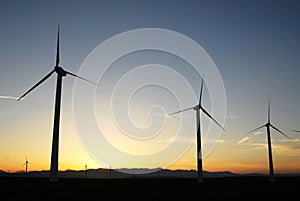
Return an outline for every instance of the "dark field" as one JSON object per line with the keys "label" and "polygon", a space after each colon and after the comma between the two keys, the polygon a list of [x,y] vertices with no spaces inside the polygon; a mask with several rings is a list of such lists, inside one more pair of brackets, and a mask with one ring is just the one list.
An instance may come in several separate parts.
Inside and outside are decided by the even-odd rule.
{"label": "dark field", "polygon": [[249,177],[244,177],[205,178],[203,184],[197,184],[196,179],[186,178],[144,178],[110,179],[59,178],[58,182],[50,183],[47,178],[19,177],[0,177],[1,190],[2,200],[82,200],[140,200],[181,200],[185,201],[190,200],[216,199],[237,200],[253,199],[272,198],[288,200],[293,199],[299,200],[300,184],[300,177],[277,177],[274,182],[270,182],[268,177]]}

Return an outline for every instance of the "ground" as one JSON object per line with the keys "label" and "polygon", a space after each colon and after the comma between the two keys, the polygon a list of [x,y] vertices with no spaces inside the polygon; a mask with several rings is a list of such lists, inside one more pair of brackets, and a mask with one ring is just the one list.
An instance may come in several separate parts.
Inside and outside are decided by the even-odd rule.
{"label": "ground", "polygon": [[197,180],[192,178],[138,178],[116,179],[96,179],[74,178],[59,178],[57,182],[49,182],[48,178],[42,177],[35,178],[33,177],[6,177],[0,177],[1,191],[1,195],[8,200],[61,200],[65,199],[70,200],[87,200],[91,199],[98,200],[140,200],[181,200],[185,201],[192,200],[200,200],[203,198],[217,200],[223,199],[238,200],[247,199],[276,198],[280,198],[286,200],[297,197],[300,181],[300,177],[276,177],[274,182],[270,182],[269,177],[233,177],[211,178],[204,178],[203,183],[197,183]]}

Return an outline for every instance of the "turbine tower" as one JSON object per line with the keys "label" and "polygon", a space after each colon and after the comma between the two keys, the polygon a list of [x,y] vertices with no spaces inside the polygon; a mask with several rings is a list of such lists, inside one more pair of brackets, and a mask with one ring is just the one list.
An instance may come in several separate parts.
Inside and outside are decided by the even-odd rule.
{"label": "turbine tower", "polygon": [[201,141],[201,128],[200,111],[201,111],[205,114],[218,125],[221,129],[225,131],[225,130],[209,113],[205,110],[201,104],[202,95],[203,87],[203,83],[204,83],[203,79],[202,79],[200,91],[200,95],[199,102],[196,106],[185,109],[169,114],[169,116],[172,115],[186,111],[193,109],[196,111],[196,116],[197,140],[197,182],[199,183],[203,183],[203,173],[202,160]]}
{"label": "turbine tower", "polygon": [[267,136],[268,150],[269,168],[269,172],[270,180],[271,182],[275,180],[274,171],[272,155],[272,145],[271,140],[270,127],[274,129],[286,137],[290,139],[290,137],[289,137],[273,125],[270,122],[270,99],[269,101],[268,106],[268,111],[267,122],[266,124],[259,127],[255,129],[248,132],[246,133],[248,134],[260,129],[264,127],[268,128],[267,129]]}
{"label": "turbine tower", "polygon": [[61,67],[59,65],[60,61],[59,46],[59,26],[58,24],[57,37],[56,58],[54,69],[25,93],[17,100],[20,100],[31,91],[42,83],[47,79],[55,72],[57,73],[56,95],[55,101],[54,122],[53,127],[52,148],[51,159],[50,172],[50,176],[49,181],[52,182],[56,182],[58,179],[58,164],[59,134],[60,114],[61,102],[62,82],[62,78],[66,76],[67,75],[71,75],[78,78],[82,79],[91,83],[95,84],[97,84],[86,79],[72,73],[65,70]]}

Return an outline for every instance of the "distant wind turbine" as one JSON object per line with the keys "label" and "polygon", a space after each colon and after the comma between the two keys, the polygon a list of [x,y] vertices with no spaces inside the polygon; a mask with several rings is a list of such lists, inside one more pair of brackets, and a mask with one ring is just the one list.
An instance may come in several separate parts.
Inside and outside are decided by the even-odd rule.
{"label": "distant wind turbine", "polygon": [[201,111],[205,114],[218,125],[221,129],[225,131],[225,130],[209,113],[205,110],[201,104],[202,95],[203,87],[203,83],[204,83],[203,79],[202,79],[200,91],[200,95],[199,102],[196,106],[185,109],[169,114],[169,116],[172,115],[186,111],[193,109],[196,111],[196,115],[197,123],[196,121],[197,133],[197,182],[199,183],[203,183],[203,173],[202,160],[201,141],[201,129],[200,122],[201,124],[200,117],[200,111]]}
{"label": "distant wind turbine", "polygon": [[25,164],[25,173],[29,172],[28,171],[28,162],[29,164],[26,154],[25,157],[25,161],[23,165],[24,166]]}
{"label": "distant wind turbine", "polygon": [[19,100],[20,100],[26,95],[42,83],[47,79],[55,72],[57,73],[56,95],[55,104],[54,124],[53,128],[52,149],[51,161],[50,172],[50,176],[49,181],[51,182],[55,182],[57,181],[58,171],[58,157],[59,139],[59,135],[60,113],[61,100],[62,82],[62,77],[69,75],[82,79],[91,83],[95,84],[97,84],[86,79],[72,73],[64,70],[63,68],[59,66],[60,61],[59,48],[59,26],[58,24],[57,39],[56,60],[56,62],[53,70],[37,83],[18,99]]}
{"label": "distant wind turbine", "polygon": [[109,178],[111,178],[111,175],[112,169],[110,164],[109,173]]}
{"label": "distant wind turbine", "polygon": [[85,164],[85,178],[87,178],[87,164]]}
{"label": "distant wind turbine", "polygon": [[259,127],[255,129],[248,132],[246,133],[248,134],[253,132],[264,127],[268,128],[267,129],[267,133],[268,151],[269,165],[269,169],[270,181],[274,181],[275,180],[274,173],[273,163],[272,154],[271,140],[270,127],[271,127],[286,137],[290,139],[290,137],[289,137],[277,128],[270,123],[270,101],[269,99],[268,110],[268,117],[267,122],[266,124]]}

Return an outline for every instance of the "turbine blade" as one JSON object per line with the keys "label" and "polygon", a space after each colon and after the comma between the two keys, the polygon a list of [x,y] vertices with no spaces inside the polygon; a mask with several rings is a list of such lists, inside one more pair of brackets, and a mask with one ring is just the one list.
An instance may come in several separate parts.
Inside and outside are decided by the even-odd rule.
{"label": "turbine blade", "polygon": [[225,131],[225,129],[212,117],[202,106],[200,107],[205,114],[211,119],[221,128],[223,128],[221,129]]}
{"label": "turbine blade", "polygon": [[189,107],[191,108],[188,108],[178,111],[168,114],[168,116],[182,112],[189,110],[194,109],[194,107]]}
{"label": "turbine blade", "polygon": [[262,125],[264,126],[261,126],[246,133],[247,134],[251,133],[262,128],[266,126],[267,125]]}
{"label": "turbine blade", "polygon": [[281,131],[271,124],[270,125],[271,127],[276,130],[283,135],[289,139],[291,139],[291,138]]}
{"label": "turbine blade", "polygon": [[203,81],[204,83],[203,79],[202,77],[202,79],[200,91],[199,104],[200,107],[201,103],[202,97],[203,85]]}
{"label": "turbine blade", "polygon": [[300,130],[291,130],[295,132],[300,132]]}
{"label": "turbine blade", "polygon": [[81,79],[96,85],[98,84],[89,80],[79,76],[70,72],[66,71],[66,73],[73,76]]}
{"label": "turbine blade", "polygon": [[59,48],[59,28],[60,28],[58,24],[57,38],[57,44],[56,59],[56,66],[59,66],[60,59]]}
{"label": "turbine blade", "polygon": [[18,102],[20,100],[26,95],[39,85],[51,76],[55,71],[56,70],[53,70],[42,79],[31,88],[24,94],[19,98],[18,97]]}
{"label": "turbine blade", "polygon": [[270,100],[269,98],[268,107],[268,123],[270,123]]}

